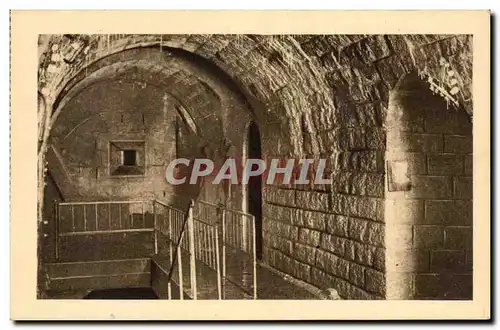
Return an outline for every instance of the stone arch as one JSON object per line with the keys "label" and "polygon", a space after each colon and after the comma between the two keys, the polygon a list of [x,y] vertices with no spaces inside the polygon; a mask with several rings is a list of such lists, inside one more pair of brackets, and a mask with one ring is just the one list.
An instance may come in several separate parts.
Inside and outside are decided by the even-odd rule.
{"label": "stone arch", "polygon": [[[57,120],[61,110],[65,106],[66,102],[86,88],[100,81],[119,80],[129,80],[140,79],[150,85],[156,86],[159,88],[164,88],[166,93],[190,113],[190,116],[196,120],[197,113],[193,111],[194,104],[185,103],[194,95],[196,97],[196,92],[201,93],[211,93],[218,103],[218,94],[213,92],[211,87],[188,72],[180,68],[180,64],[163,59],[160,54],[156,54],[150,49],[133,49],[135,50],[125,51],[112,58],[106,58],[96,62],[91,66],[87,68],[87,75],[74,79],[71,84],[67,85],[61,94],[54,103],[54,107],[53,121]],[[175,84],[176,82],[185,88],[172,88],[171,84]],[[215,121],[206,127],[213,127],[218,125]],[[205,115],[212,110],[207,108],[201,115]],[[221,105],[211,105],[217,109]],[[188,80],[187,84],[182,79]],[[197,110],[201,109],[198,104]],[[175,78],[177,74],[180,78]],[[188,90],[192,87],[192,92]]]}
{"label": "stone arch", "polygon": [[[213,72],[204,72],[202,66],[197,66],[188,60],[171,54],[160,53],[157,48],[131,49],[114,54],[95,62],[85,69],[86,74],[74,77],[63,89],[60,96],[55,99],[55,108],[52,121],[56,123],[68,101],[76,97],[87,89],[98,83],[109,83],[118,79],[128,81],[120,77],[131,71],[139,76],[138,71],[145,70],[145,74],[139,77],[151,85],[167,89],[170,97],[175,99],[178,104],[171,110],[180,112],[183,108],[189,116],[194,121],[197,128],[196,132],[202,140],[199,145],[208,143],[218,157],[222,157],[222,136],[229,131],[234,131],[234,124],[228,122],[236,118],[226,118],[228,114],[234,113],[238,116],[242,116],[241,110],[250,112],[247,116],[252,116],[249,106],[245,101],[242,95],[234,92],[234,86],[227,85],[228,81],[218,82],[217,77]],[[196,103],[196,97],[206,94],[220,104],[203,102],[202,104]],[[183,73],[179,79],[169,79],[179,72]],[[241,138],[237,134],[233,134],[229,137],[233,139]],[[135,79],[129,77],[130,82]],[[181,117],[185,116],[181,113]]]}
{"label": "stone arch", "polygon": [[[39,86],[51,108],[58,95],[75,76],[88,74],[91,65],[102,60],[104,64],[113,58],[121,56],[123,50],[134,52],[147,47],[176,52],[166,46],[182,49],[213,63],[241,86],[244,95],[255,111],[254,115],[262,134],[263,152],[270,157],[323,157],[329,160],[328,171],[332,173],[334,184],[329,186],[293,187],[264,187],[264,258],[273,266],[291,275],[324,288],[335,287],[341,296],[356,299],[385,298],[386,276],[385,214],[386,193],[385,188],[386,118],[390,92],[401,76],[416,71],[426,77],[441,77],[442,66],[439,59],[444,58],[461,75],[458,101],[470,115],[472,111],[470,93],[472,77],[471,36],[418,35],[305,35],[285,36],[183,35],[95,35],[75,37],[84,40],[77,55],[65,54],[65,62],[54,63],[53,43],[64,45],[64,37],[54,36],[48,44],[49,51],[41,61]],[[294,134],[307,126],[302,134]]]}
{"label": "stone arch", "polygon": [[41,144],[43,140],[44,131],[45,123],[47,120],[47,115],[48,117],[45,98],[41,92],[38,92],[37,96],[38,106],[38,140],[39,144],[38,146],[38,150],[40,150]]}
{"label": "stone arch", "polygon": [[[38,189],[37,189],[39,196],[43,196],[43,193],[45,185],[45,170],[46,172],[45,151],[44,153],[47,137],[50,132],[50,107],[48,106],[44,96],[39,90],[38,92],[38,137]],[[43,207],[43,198],[39,199],[38,208],[37,207],[38,220],[41,221],[43,217],[42,215]]]}
{"label": "stone arch", "polygon": [[415,72],[402,78],[390,95],[387,119],[387,149],[385,154],[387,163],[386,198],[386,241],[387,299],[472,299],[472,275],[471,271],[472,239],[472,121],[465,111],[448,106],[443,98],[431,92],[427,83],[421,80]]}
{"label": "stone arch", "polygon": [[[70,65],[53,63],[47,60],[52,55],[50,50],[44,60],[46,70],[42,70],[41,86],[53,101],[75,74],[83,74],[88,66],[100,59],[124,50],[145,47],[156,47],[160,48],[175,47],[207,59],[229,74],[233,81],[238,82],[239,87],[257,103],[269,110],[266,115],[273,115],[274,110],[283,111],[290,118],[282,124],[284,129],[293,130],[301,126],[295,115],[309,109],[308,103],[312,101],[325,108],[334,107],[328,93],[322,93],[328,88],[322,74],[314,67],[316,63],[302,67],[303,62],[309,62],[309,57],[301,49],[299,43],[290,36],[274,36],[194,35],[173,36],[173,35],[98,35],[94,36],[81,36],[81,49],[70,59]],[[293,152],[300,144],[300,139],[296,139],[282,152]],[[64,37],[58,37],[53,39],[54,43],[64,44]],[[301,90],[305,86],[310,87],[310,92]],[[274,60],[268,63],[268,57]],[[64,49],[63,45],[57,49]],[[240,63],[233,63],[236,59]],[[288,135],[293,139],[294,135]],[[288,79],[291,83],[287,84]]]}

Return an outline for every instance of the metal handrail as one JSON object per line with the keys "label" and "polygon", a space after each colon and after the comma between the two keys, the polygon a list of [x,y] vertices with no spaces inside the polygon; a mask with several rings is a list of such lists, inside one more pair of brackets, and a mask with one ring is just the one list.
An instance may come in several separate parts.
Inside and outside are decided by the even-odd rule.
{"label": "metal handrail", "polygon": [[148,203],[152,201],[150,200],[136,200],[138,201],[132,200],[125,200],[121,201],[94,201],[74,202],[62,202],[57,204],[62,206],[67,205],[86,205],[105,204],[131,204]]}
{"label": "metal handrail", "polygon": [[[222,212],[223,242],[223,267],[223,273],[222,275],[225,280],[237,286],[240,290],[253,296],[253,299],[257,299],[257,271],[256,248],[256,242],[255,219],[253,215],[240,211],[224,208]],[[227,251],[228,248],[237,249],[239,256],[242,253],[250,258],[252,278],[252,292],[235,281],[232,280],[232,276],[227,274],[228,263],[227,258],[229,254]]]}
{"label": "metal handrail", "polygon": [[103,234],[116,233],[120,233],[141,232],[152,232],[155,230],[152,228],[139,228],[135,229],[120,229],[109,231],[92,231],[74,232],[70,232],[60,233],[59,236],[61,237],[74,236],[95,235]]}
{"label": "metal handrail", "polygon": [[157,203],[170,209],[173,210],[183,213],[186,212],[179,209],[162,202],[156,199],[152,201],[155,203]]}
{"label": "metal handrail", "polygon": [[[196,207],[195,202],[191,200],[189,212],[181,212],[185,215],[182,229],[174,248],[179,252],[181,243],[186,229],[190,235],[190,242],[189,253],[191,258],[190,263],[191,281],[195,281],[191,288],[193,299],[196,299],[196,261],[201,263],[216,271],[217,287],[217,293],[218,299],[224,299],[225,295],[225,282],[230,283],[255,299],[257,298],[256,257],[255,234],[255,220],[253,216],[244,212],[225,208],[224,206],[205,201],[197,201],[196,203],[207,206],[214,209],[213,211],[201,209],[197,209],[200,213],[193,217],[193,211]],[[251,260],[252,287],[247,287],[233,279],[233,276],[227,276],[227,269],[226,252],[228,246],[235,248],[247,254]],[[239,233],[243,237],[237,238],[238,244],[231,244],[225,239],[229,228],[227,224],[237,225],[235,221],[238,221],[237,226],[241,227]],[[182,269],[182,258],[178,263],[175,257],[168,272],[168,280],[170,284],[176,266]],[[164,203],[159,203],[168,208],[175,209]],[[232,216],[231,220],[225,220],[228,215]],[[210,220],[212,216],[218,217],[212,221]],[[180,257],[179,253],[173,255]],[[246,248],[251,247],[251,252]],[[240,217],[246,217],[242,221]],[[223,234],[219,238],[219,233]],[[182,283],[180,283],[182,293]]]}
{"label": "metal handrail", "polygon": [[[187,210],[181,210],[156,199],[151,200],[103,201],[68,202],[55,203],[56,227],[56,260],[59,260],[59,238],[65,236],[97,235],[102,234],[136,232],[154,232],[154,255],[159,254],[158,239],[159,234],[168,235],[169,243],[170,266],[167,273],[168,296],[171,300],[171,285],[175,267],[178,267],[179,276],[178,280],[181,294],[179,298],[183,300],[184,288],[182,254],[181,249],[187,252],[189,256],[190,287],[192,298],[197,299],[196,263],[201,262],[216,272],[218,299],[224,299],[225,295],[226,281],[235,285],[255,299],[257,298],[255,235],[255,220],[253,216],[241,211],[228,209],[222,204],[218,205],[210,202],[190,200]],[[252,274],[253,280],[253,292],[248,291],[250,287],[239,285],[227,273],[227,258],[228,248],[236,249],[245,254],[253,264]],[[123,205],[132,205],[137,204],[138,213],[133,213],[134,207],[125,211],[130,218],[130,227],[123,228],[122,219]],[[71,207],[65,210],[71,219],[71,223],[66,223],[66,229],[69,225],[70,230],[61,233],[61,207]],[[95,224],[87,225],[87,217],[88,205],[95,205]],[[116,218],[112,219],[112,205],[119,205],[120,228],[113,228],[116,224]],[[107,217],[99,218],[97,208],[101,205],[108,205]],[[153,216],[152,228],[146,223],[146,213]],[[138,228],[131,228],[136,220],[141,218],[142,213],[142,225]],[[195,203],[209,207],[196,209],[198,213],[194,216]],[[99,230],[102,225],[101,219],[108,220],[104,230]],[[162,225],[157,221],[160,215],[165,215]],[[90,221],[94,220],[92,214],[94,210],[90,208]],[[145,210],[145,205],[153,211]],[[164,227],[168,218],[168,228]],[[84,220],[83,231],[80,226]],[[231,234],[236,235],[228,241]],[[174,221],[178,224],[173,227]],[[83,213],[78,212],[83,208]],[[235,230],[234,234],[229,230]],[[74,216],[78,213],[79,218]]]}
{"label": "metal handrail", "polygon": [[[55,238],[54,247],[56,261],[60,259],[60,237],[93,235],[112,234],[134,232],[144,232],[153,231],[153,228],[147,225],[147,218],[152,214],[145,210],[145,205],[151,203],[151,201],[145,200],[126,200],[124,201],[95,201],[73,202],[60,202],[54,201],[55,227]],[[113,209],[118,212],[119,221],[113,217],[112,212]],[[99,210],[106,210],[107,216],[103,217],[99,215]],[[123,206],[129,207],[125,212],[125,217],[123,217]],[[136,205],[139,212],[132,211]],[[67,221],[63,223],[62,219],[68,219],[69,216],[69,224]],[[139,225],[136,223],[140,221]]]}
{"label": "metal handrail", "polygon": [[[171,261],[169,270],[167,276],[167,280],[170,284],[172,277],[174,268],[177,260],[180,259],[180,245],[184,236],[185,228],[189,220],[190,215],[192,216],[191,212],[192,206],[192,202],[191,200],[188,206],[188,210],[185,214],[180,233],[174,249],[177,253],[173,255],[173,259]],[[179,275],[180,287],[180,296],[183,297],[182,278],[182,274]],[[159,202],[155,200],[155,201],[169,208],[176,209],[167,205]],[[179,263],[179,270],[181,271],[182,267],[182,263]],[[194,287],[195,293],[193,293],[194,299],[196,299],[196,290]],[[171,232],[168,234],[171,235]],[[170,218],[169,221],[170,223]]]}

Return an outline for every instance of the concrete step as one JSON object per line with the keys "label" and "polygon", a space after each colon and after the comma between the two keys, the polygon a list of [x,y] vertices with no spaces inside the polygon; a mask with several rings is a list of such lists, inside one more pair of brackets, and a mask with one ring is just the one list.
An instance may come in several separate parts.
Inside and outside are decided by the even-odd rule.
{"label": "concrete step", "polygon": [[151,265],[151,284],[152,288],[157,296],[161,299],[168,299],[168,275],[170,263],[165,260],[159,260],[158,256],[154,256]]}
{"label": "concrete step", "polygon": [[99,261],[73,262],[51,263],[47,264],[47,271],[49,279],[53,279],[73,277],[81,277],[113,275],[133,273],[150,273],[151,269],[151,263],[149,258],[143,258],[141,259],[107,260]]}
{"label": "concrete step", "polygon": [[86,289],[87,290],[105,289],[124,288],[145,287],[149,287],[151,283],[150,273],[131,273],[127,274],[106,275],[92,276],[86,276],[58,278],[51,279],[49,283],[49,289],[53,290],[62,291]]}

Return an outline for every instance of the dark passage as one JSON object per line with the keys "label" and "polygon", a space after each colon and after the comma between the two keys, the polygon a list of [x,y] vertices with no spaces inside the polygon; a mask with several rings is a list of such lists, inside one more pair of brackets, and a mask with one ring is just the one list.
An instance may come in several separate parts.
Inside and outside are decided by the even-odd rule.
{"label": "dark passage", "polygon": [[159,299],[151,288],[127,288],[125,289],[113,289],[95,290],[91,292],[86,296],[82,299],[124,299],[122,300],[129,299]]}
{"label": "dark passage", "polygon": [[[260,175],[259,177],[250,177],[248,185],[248,213],[252,214],[255,218],[256,242],[256,251],[257,259],[262,260],[262,202],[261,191],[262,179]],[[261,145],[259,129],[253,121],[249,126],[248,135],[248,159],[262,159],[261,150]]]}
{"label": "dark passage", "polygon": [[126,166],[136,166],[137,164],[137,154],[136,150],[123,150],[123,165]]}

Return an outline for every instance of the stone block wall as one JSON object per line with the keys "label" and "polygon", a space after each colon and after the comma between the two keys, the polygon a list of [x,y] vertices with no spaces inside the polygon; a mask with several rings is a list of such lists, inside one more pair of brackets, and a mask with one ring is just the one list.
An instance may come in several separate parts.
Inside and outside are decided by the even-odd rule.
{"label": "stone block wall", "polygon": [[344,299],[382,299],[385,293],[384,258],[385,251],[384,246],[383,198],[366,197],[338,194],[327,191],[321,191],[293,189],[282,189],[276,186],[266,186],[264,193],[263,215],[264,219],[264,260],[280,270],[323,289],[334,288]]}
{"label": "stone block wall", "polygon": [[472,299],[472,124],[470,118],[463,112],[446,106],[446,101],[426,90],[427,86],[416,77],[409,76],[394,93],[389,106],[387,153],[388,167],[392,161],[404,161],[408,162],[409,191],[387,191],[387,253],[388,299]]}
{"label": "stone block wall", "polygon": [[[161,45],[185,49],[193,59],[202,58],[226,72],[230,82],[243,91],[252,104],[251,115],[261,130],[263,156],[284,158],[295,157],[325,158],[329,160],[328,171],[334,179],[333,186],[265,186],[263,194],[264,260],[276,268],[322,288],[334,287],[346,299],[387,298],[388,255],[386,222],[387,218],[385,178],[386,143],[385,122],[389,92],[400,78],[411,71],[425,71],[435,79],[441,76],[440,58],[445,57],[460,78],[459,102],[471,113],[470,91],[472,75],[472,36],[420,35],[299,35],[289,36],[169,35],[119,35],[108,38],[104,36],[89,36],[89,51],[80,53],[72,65],[50,63],[50,51],[42,60],[39,88],[50,105],[60,92],[89,63],[98,63],[100,58],[110,59],[119,53],[125,59],[129,48],[139,52],[140,47]],[[402,215],[431,211],[434,203],[466,204],[471,172],[472,155],[455,151],[472,139],[445,120],[448,131],[432,131],[432,124],[439,130],[438,124],[416,117],[403,123],[405,138],[414,147],[406,153],[412,173],[412,190],[398,212]],[[467,226],[443,228],[443,249],[446,240],[453,241],[450,237],[468,231]],[[407,258],[407,264],[420,264],[419,259],[431,258],[431,253],[420,252]],[[193,89],[190,84],[177,93],[182,100],[197,100],[189,96]],[[414,224],[410,232],[399,237],[402,245],[414,240]],[[208,112],[195,119],[201,127],[207,127]],[[407,271],[414,277],[397,285],[403,289],[408,282],[414,288],[415,272]],[[463,165],[457,165],[449,155],[463,155]],[[224,121],[225,134],[239,135],[226,128],[235,118]],[[181,80],[169,80],[168,86],[183,85]],[[200,109],[199,101],[186,108]],[[162,75],[167,69],[156,68]],[[417,232],[430,228],[416,227]],[[57,70],[47,70],[57,64]],[[433,274],[429,263],[428,274]],[[465,248],[451,251],[469,251]],[[54,43],[62,42],[55,37]]]}
{"label": "stone block wall", "polygon": [[[166,113],[162,91],[152,86],[142,86],[140,82],[123,82],[115,81],[102,84],[95,84],[71,100],[62,111],[52,132],[51,142],[60,154],[60,159],[55,158],[51,161],[61,161],[68,174],[77,195],[71,196],[64,196],[65,200],[99,200],[137,198],[168,197],[172,192],[165,179],[165,162],[174,157],[175,143],[174,126]],[[109,153],[110,141],[143,140],[145,144],[145,172],[143,176],[111,176]],[[56,171],[61,167],[49,162],[49,170]],[[173,104],[169,104],[169,113],[173,114]]]}

